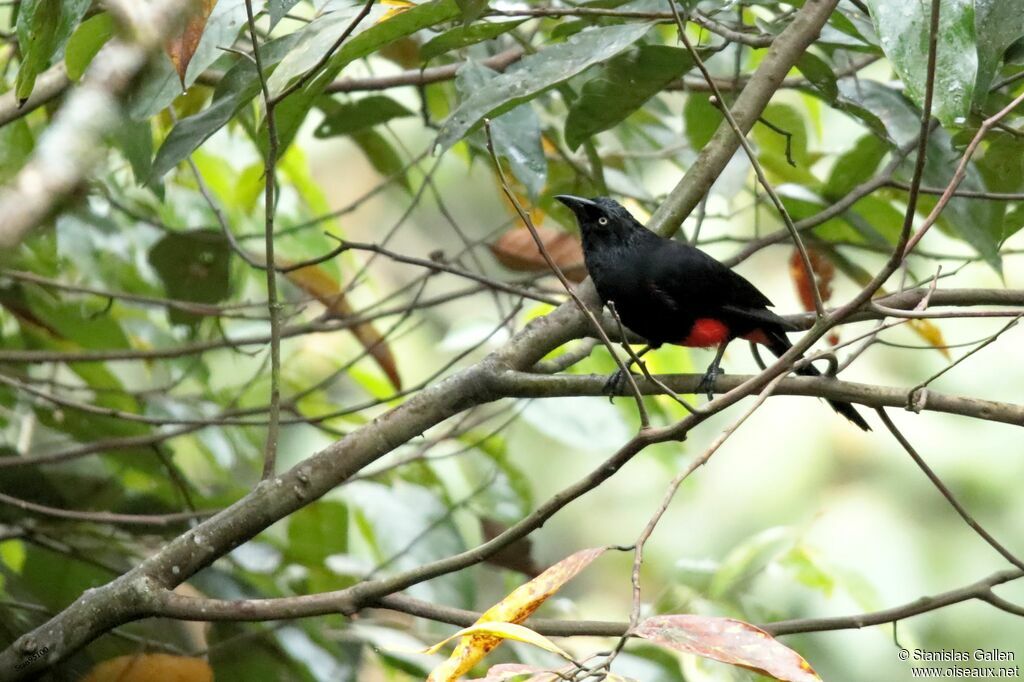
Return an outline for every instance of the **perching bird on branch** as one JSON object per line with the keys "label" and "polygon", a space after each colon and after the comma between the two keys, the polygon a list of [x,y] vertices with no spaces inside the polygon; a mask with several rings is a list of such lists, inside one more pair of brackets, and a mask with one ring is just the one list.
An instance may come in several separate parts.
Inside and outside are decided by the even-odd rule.
{"label": "perching bird on branch", "polygon": [[[778,357],[792,347],[785,333],[793,328],[787,322],[769,309],[771,301],[750,282],[700,250],[680,242],[664,238],[645,228],[620,204],[608,197],[589,199],[560,194],[557,199],[573,211],[581,228],[585,264],[604,305],[610,302],[624,325],[647,341],[648,346],[642,353],[668,343],[691,347],[717,347],[717,353],[699,385],[710,397],[725,348],[732,339],[741,338],[765,346]],[[829,404],[840,414],[864,430],[871,428],[850,403],[829,400]],[[808,363],[798,369],[796,374],[820,377],[820,372]]]}

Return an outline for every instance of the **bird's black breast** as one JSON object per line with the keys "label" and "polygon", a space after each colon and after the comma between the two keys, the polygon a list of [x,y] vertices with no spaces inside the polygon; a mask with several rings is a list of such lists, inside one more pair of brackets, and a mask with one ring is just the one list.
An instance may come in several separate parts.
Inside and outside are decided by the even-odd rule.
{"label": "bird's black breast", "polygon": [[587,267],[603,303],[613,302],[616,311],[626,327],[655,345],[679,341],[689,333],[695,319],[694,311],[671,290],[665,287],[664,276],[652,267],[658,257],[658,244],[650,244],[641,239],[617,243],[593,244],[584,249]]}

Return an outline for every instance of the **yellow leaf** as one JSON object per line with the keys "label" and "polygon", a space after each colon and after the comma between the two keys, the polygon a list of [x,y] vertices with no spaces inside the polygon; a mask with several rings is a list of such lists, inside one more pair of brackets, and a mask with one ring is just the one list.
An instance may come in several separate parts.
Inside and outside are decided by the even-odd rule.
{"label": "yellow leaf", "polygon": [[936,348],[947,359],[951,359],[951,355],[946,345],[941,329],[934,323],[926,319],[913,319],[908,323],[914,332],[929,344]]}
{"label": "yellow leaf", "polygon": [[380,4],[390,6],[392,7],[375,22],[377,24],[384,22],[416,6],[416,4],[407,0],[381,0]]}
{"label": "yellow leaf", "polygon": [[[546,600],[606,550],[602,548],[592,548],[577,552],[552,566],[535,578],[517,588],[483,614],[475,625],[456,635],[462,638],[448,660],[431,673],[428,682],[449,682],[470,669],[507,637],[488,630],[498,624],[501,632],[508,632],[510,627],[525,620]],[[525,628],[514,628],[510,631],[521,634],[521,630],[526,630],[537,637],[541,637]],[[543,644],[531,640],[530,642],[552,651]],[[473,628],[478,628],[477,634],[472,634]],[[559,650],[554,653],[566,655]]]}
{"label": "yellow leaf", "polygon": [[[572,661],[572,656],[560,648],[547,638],[523,626],[506,622],[479,622],[462,630],[430,648],[425,653],[434,653],[449,641],[457,637],[463,638],[448,659],[432,671],[428,677],[426,682],[452,682],[472,667],[488,651],[496,646],[505,638],[530,644]],[[480,651],[486,646],[486,651]]]}

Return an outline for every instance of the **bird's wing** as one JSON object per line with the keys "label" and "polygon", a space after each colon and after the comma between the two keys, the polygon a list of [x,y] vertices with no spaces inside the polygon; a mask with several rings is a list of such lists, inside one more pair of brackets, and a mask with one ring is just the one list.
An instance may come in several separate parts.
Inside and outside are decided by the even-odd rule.
{"label": "bird's wing", "polygon": [[772,305],[771,301],[749,281],[700,250],[677,241],[664,239],[656,250],[651,253],[647,271],[648,285],[661,291],[663,295],[677,301],[685,301],[689,307],[706,307],[716,309],[729,305],[737,310],[762,310]]}

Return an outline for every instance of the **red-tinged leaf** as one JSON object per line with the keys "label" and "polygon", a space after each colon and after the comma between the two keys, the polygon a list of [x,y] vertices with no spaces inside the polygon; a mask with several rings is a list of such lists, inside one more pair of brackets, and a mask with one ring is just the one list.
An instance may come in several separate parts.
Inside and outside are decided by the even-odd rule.
{"label": "red-tinged leaf", "polygon": [[[535,578],[517,588],[481,615],[476,624],[492,622],[518,624],[527,619],[543,602],[556,593],[559,589],[604,552],[606,548],[593,548],[577,552],[552,566]],[[448,660],[433,670],[428,678],[428,682],[452,682],[467,671],[502,642],[502,638],[491,634],[470,634],[462,637]]]}
{"label": "red-tinged leaf", "polygon": [[[827,302],[833,293],[831,286],[835,273],[835,266],[826,255],[812,247],[807,249],[808,257],[820,297],[823,302]],[[813,286],[812,279],[805,269],[798,249],[794,248],[789,263],[791,276],[805,310],[814,310]]]}
{"label": "red-tinged leaf", "polygon": [[[807,273],[798,249],[794,248],[789,262],[790,274],[804,309],[810,311],[815,310],[813,291],[812,287],[816,285],[823,304],[830,299],[833,292],[831,285],[835,275],[835,266],[826,254],[810,246],[807,250],[810,263],[814,276],[813,278]],[[833,345],[839,344],[838,333],[832,332],[828,337],[828,341]]]}
{"label": "red-tinged leaf", "polygon": [[[490,250],[497,260],[508,269],[519,272],[548,272],[549,268],[530,232],[525,228],[515,228],[505,233],[490,245]],[[540,226],[537,230],[546,250],[554,262],[570,281],[581,282],[586,276],[586,272],[581,245],[576,235]]]}
{"label": "red-tinged leaf", "polygon": [[785,682],[821,682],[821,678],[799,654],[779,642],[766,632],[750,624],[730,618],[689,615],[667,615],[651,617],[641,622],[631,634],[677,651],[698,656],[749,669]]}
{"label": "red-tinged leaf", "polygon": [[[488,669],[486,677],[470,679],[466,682],[504,682],[522,679],[524,675],[532,675],[524,682],[556,682],[559,678],[557,672],[536,666],[516,663],[505,663],[495,665]],[[558,671],[567,674],[574,668],[570,666]]]}
{"label": "red-tinged leaf", "polygon": [[197,0],[193,3],[194,9],[181,34],[169,40],[165,45],[165,49],[178,75],[183,87],[188,66],[199,44],[208,20],[217,0]]}

